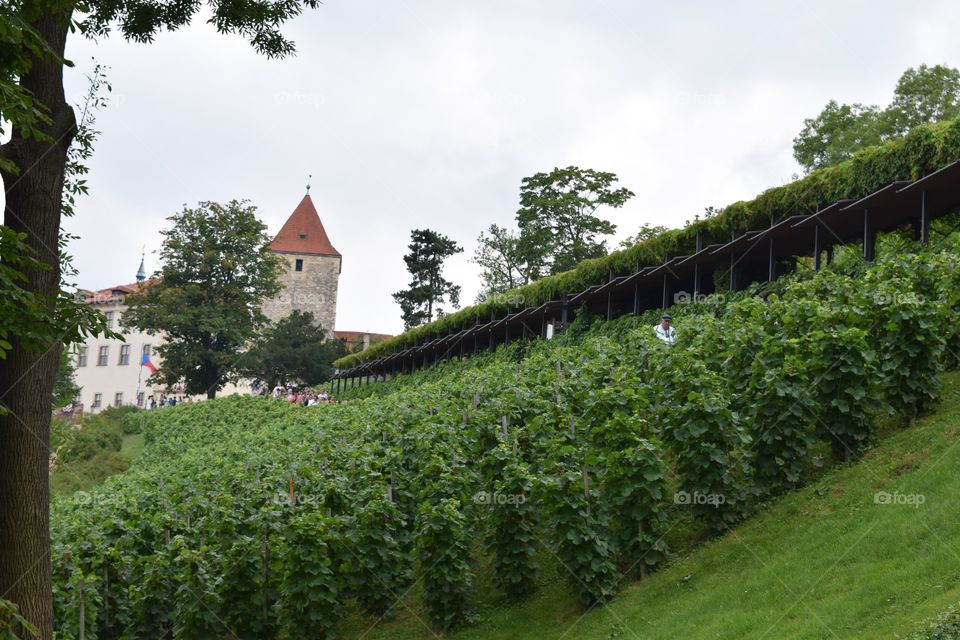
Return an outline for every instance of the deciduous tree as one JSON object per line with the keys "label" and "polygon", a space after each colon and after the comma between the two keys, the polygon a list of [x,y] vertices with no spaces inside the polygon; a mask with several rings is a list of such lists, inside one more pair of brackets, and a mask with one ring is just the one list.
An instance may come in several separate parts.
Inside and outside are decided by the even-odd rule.
{"label": "deciduous tree", "polygon": [[[571,269],[584,260],[605,255],[607,251],[603,237],[615,233],[615,224],[594,215],[601,206],[619,208],[635,194],[628,189],[614,186],[618,179],[615,174],[570,166],[562,169],[556,168],[546,174],[542,172],[523,179],[521,184],[520,207],[516,216],[520,231],[518,243],[519,255],[527,265],[541,266],[550,273],[557,273]],[[546,274],[530,273],[532,280]]]}
{"label": "deciduous tree", "polygon": [[291,381],[313,386],[330,379],[334,370],[332,365],[333,361],[347,354],[346,346],[341,340],[327,338],[325,329],[317,323],[312,313],[295,310],[290,315],[267,327],[244,359],[247,375],[270,388],[280,385],[286,386]]}
{"label": "deciduous tree", "polygon": [[260,310],[261,302],[280,291],[278,276],[280,263],[267,247],[269,240],[265,226],[256,216],[256,208],[243,201],[234,200],[224,205],[213,202],[201,202],[195,209],[187,208],[170,218],[173,226],[163,232],[164,239],[160,255],[161,269],[143,290],[127,297],[128,310],[123,320],[126,325],[150,332],[164,332],[166,341],[155,348],[163,362],[155,377],[168,385],[184,383],[187,394],[206,394],[210,399],[227,383],[235,380],[245,371],[241,355],[266,320]]}

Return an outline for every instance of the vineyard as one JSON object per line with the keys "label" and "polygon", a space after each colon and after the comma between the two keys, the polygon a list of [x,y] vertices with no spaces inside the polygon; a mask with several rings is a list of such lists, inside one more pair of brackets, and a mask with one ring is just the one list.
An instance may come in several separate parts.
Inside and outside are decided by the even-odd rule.
{"label": "vineyard", "polygon": [[641,580],[662,568],[669,557],[668,533],[681,518],[709,533],[722,533],[785,492],[799,487],[828,465],[857,458],[873,443],[880,420],[908,426],[934,406],[943,369],[957,365],[960,275],[957,250],[924,250],[912,245],[868,265],[800,272],[776,282],[777,290],[761,298],[748,292],[678,305],[671,311],[682,331],[673,347],[657,341],[645,316],[593,324],[584,316],[557,340],[518,343],[489,355],[365,388],[364,396],[336,406],[299,407],[265,398],[231,398],[136,415],[147,439],[147,449],[126,474],[109,479],[95,491],[55,500],[52,515],[56,618],[61,638],[324,638],[347,616],[369,616],[371,622],[413,606],[438,631],[476,621],[475,591],[482,580],[514,602],[532,595],[544,570],[557,571],[584,607],[608,601],[630,580]]}

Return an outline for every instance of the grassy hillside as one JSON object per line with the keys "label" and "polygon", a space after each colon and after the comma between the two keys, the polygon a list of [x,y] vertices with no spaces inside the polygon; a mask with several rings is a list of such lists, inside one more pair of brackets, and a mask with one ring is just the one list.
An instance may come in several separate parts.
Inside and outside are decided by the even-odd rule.
{"label": "grassy hillside", "polygon": [[[811,639],[819,638],[868,639],[902,637],[920,626],[921,622],[960,600],[960,409],[960,372],[946,374],[943,403],[937,413],[907,430],[891,433],[859,463],[830,471],[811,486],[790,495],[726,535],[677,560],[666,569],[626,588],[614,601],[586,613],[555,584],[520,606],[493,600],[483,610],[484,623],[448,636],[456,640],[542,640],[547,638],[675,640],[772,638]],[[415,640],[437,637],[416,615],[417,605],[411,602],[395,622],[372,624],[355,619],[341,629],[344,638]],[[922,497],[921,505],[876,504],[877,492]]]}

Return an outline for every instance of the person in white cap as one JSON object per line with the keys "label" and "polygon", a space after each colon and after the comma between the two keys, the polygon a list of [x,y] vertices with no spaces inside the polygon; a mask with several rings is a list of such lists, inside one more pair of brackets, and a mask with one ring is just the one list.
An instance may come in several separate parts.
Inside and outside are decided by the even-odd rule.
{"label": "person in white cap", "polygon": [[661,317],[661,322],[653,327],[657,337],[666,344],[672,344],[675,342],[677,333],[675,329],[671,326],[673,317],[668,314],[663,314]]}

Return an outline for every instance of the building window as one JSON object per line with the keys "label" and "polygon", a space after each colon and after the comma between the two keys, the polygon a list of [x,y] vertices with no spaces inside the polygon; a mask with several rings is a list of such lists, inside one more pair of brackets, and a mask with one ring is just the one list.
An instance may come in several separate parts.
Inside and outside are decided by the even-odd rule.
{"label": "building window", "polygon": [[115,397],[114,406],[118,407],[122,406],[123,402],[123,393],[121,392],[116,392]]}
{"label": "building window", "polygon": [[129,365],[130,355],[130,345],[125,344],[120,346],[120,350],[119,365]]}
{"label": "building window", "polygon": [[142,347],[142,356],[144,356],[148,357],[152,355],[152,345],[150,344],[144,344]]}
{"label": "building window", "polygon": [[298,235],[300,240],[304,240],[307,238],[307,234],[303,234],[303,233]]}
{"label": "building window", "polygon": [[109,350],[109,346],[100,346],[99,349],[98,359],[97,366],[106,366],[108,363]]}
{"label": "building window", "polygon": [[90,408],[100,408],[102,401],[102,393],[95,393],[94,395],[93,402]]}
{"label": "building window", "polygon": [[111,329],[114,328],[114,311],[108,311],[104,313],[106,317],[107,328]]}
{"label": "building window", "polygon": [[88,348],[85,346],[79,348],[78,353],[78,358],[77,367],[86,367],[88,358]]}
{"label": "building window", "polygon": [[137,393],[137,406],[139,407],[143,407],[144,405],[145,394],[142,391]]}
{"label": "building window", "polygon": [[301,259],[296,259],[295,264],[295,271],[299,272],[303,271],[303,260]]}

